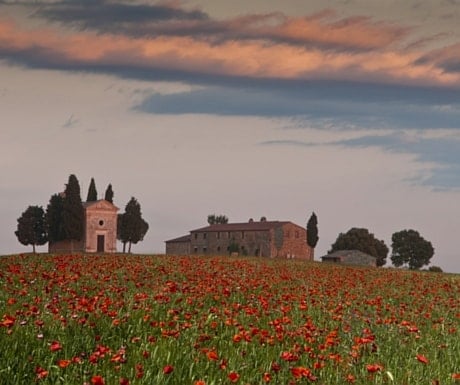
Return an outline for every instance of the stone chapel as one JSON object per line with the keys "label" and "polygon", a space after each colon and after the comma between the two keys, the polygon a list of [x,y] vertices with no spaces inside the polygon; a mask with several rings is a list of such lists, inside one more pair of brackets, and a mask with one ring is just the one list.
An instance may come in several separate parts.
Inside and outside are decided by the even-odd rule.
{"label": "stone chapel", "polygon": [[66,252],[108,253],[114,253],[118,250],[116,249],[117,223],[117,213],[119,209],[114,205],[108,201],[102,199],[97,201],[85,202],[83,204],[85,215],[84,235],[82,241],[74,241],[66,240],[49,243],[49,253]]}

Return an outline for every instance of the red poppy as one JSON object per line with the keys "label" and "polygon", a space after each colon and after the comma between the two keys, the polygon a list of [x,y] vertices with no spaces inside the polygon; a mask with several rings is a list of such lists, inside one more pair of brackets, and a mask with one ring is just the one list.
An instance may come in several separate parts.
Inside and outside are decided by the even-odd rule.
{"label": "red poppy", "polygon": [[13,326],[16,319],[15,317],[8,315],[4,315],[2,321],[0,322],[0,326],[6,327],[9,328]]}
{"label": "red poppy", "polygon": [[234,372],[230,372],[228,375],[228,379],[232,382],[234,383],[238,381],[240,377],[240,375],[238,373]]}
{"label": "red poppy", "polygon": [[37,376],[37,379],[41,379],[45,378],[48,374],[48,371],[41,367],[36,367],[35,372]]}
{"label": "red poppy", "polygon": [[61,368],[66,368],[71,362],[71,360],[68,360],[62,359],[58,361],[58,366]]}
{"label": "red poppy", "polygon": [[208,351],[207,354],[206,353],[208,359],[211,360],[215,361],[218,360],[218,355],[216,351]]}
{"label": "red poppy", "polygon": [[304,367],[300,366],[301,367],[293,367],[291,370],[291,372],[295,378],[300,379],[298,378],[306,377],[310,376],[311,372],[310,370]]}
{"label": "red poppy", "polygon": [[173,372],[174,368],[174,367],[170,365],[166,365],[163,369],[163,373],[165,374],[169,374]]}
{"label": "red poppy", "polygon": [[120,381],[120,385],[129,385],[129,380],[126,378],[121,378]]}
{"label": "red poppy", "polygon": [[383,370],[383,366],[379,364],[370,364],[366,365],[366,368],[369,373],[374,373]]}
{"label": "red poppy", "polygon": [[346,378],[346,381],[349,383],[354,383],[356,379],[354,378],[356,377],[351,374],[348,374]]}
{"label": "red poppy", "polygon": [[51,352],[55,352],[60,350],[62,349],[62,345],[57,341],[53,341],[50,346],[50,348]]}
{"label": "red poppy", "polygon": [[96,375],[91,378],[91,383],[94,385],[105,385],[105,382],[103,377],[99,375]]}
{"label": "red poppy", "polygon": [[429,361],[425,356],[421,354],[417,354],[416,357],[418,361],[422,363],[427,364],[429,363]]}

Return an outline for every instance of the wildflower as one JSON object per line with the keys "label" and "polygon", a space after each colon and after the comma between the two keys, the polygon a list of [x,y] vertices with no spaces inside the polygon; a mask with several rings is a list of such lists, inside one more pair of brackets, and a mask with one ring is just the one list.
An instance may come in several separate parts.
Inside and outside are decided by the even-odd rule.
{"label": "wildflower", "polygon": [[62,359],[57,362],[59,363],[57,363],[60,368],[66,368],[71,362],[71,360],[68,360]]}
{"label": "wildflower", "polygon": [[55,352],[60,350],[62,349],[62,345],[57,341],[53,341],[50,346],[50,348],[51,352]]}
{"label": "wildflower", "polygon": [[416,357],[416,359],[420,362],[424,364],[428,364],[429,362],[429,361],[425,356],[421,354],[417,354]]}
{"label": "wildflower", "polygon": [[240,375],[238,373],[234,372],[230,372],[228,375],[229,380],[234,383],[237,382],[240,377]]}
{"label": "wildflower", "polygon": [[212,351],[208,351],[206,355],[209,360],[214,361],[218,360],[218,355],[215,351],[211,350]]}
{"label": "wildflower", "polygon": [[263,381],[267,383],[271,381],[271,377],[270,373],[266,372],[263,375]]}
{"label": "wildflower", "polygon": [[170,365],[166,365],[163,369],[163,373],[165,374],[169,374],[173,372],[174,368],[174,367]]}
{"label": "wildflower", "polygon": [[354,383],[356,379],[354,378],[356,377],[351,374],[348,374],[346,378],[346,381],[349,383]]}
{"label": "wildflower", "polygon": [[294,377],[298,379],[304,377],[308,377],[311,373],[309,369],[299,366],[301,367],[294,367],[291,369],[291,373],[292,373]]}
{"label": "wildflower", "polygon": [[366,368],[369,373],[374,373],[383,370],[383,366],[379,364],[370,364],[366,365]]}
{"label": "wildflower", "polygon": [[13,326],[16,319],[15,317],[8,315],[4,315],[2,321],[0,322],[0,326],[2,326],[8,328],[12,327]]}
{"label": "wildflower", "polygon": [[105,382],[103,377],[98,375],[96,375],[91,378],[91,384],[96,385],[105,385]]}
{"label": "wildflower", "polygon": [[36,366],[35,372],[37,376],[37,379],[41,379],[45,378],[48,374],[48,371],[43,368],[39,366],[37,368]]}

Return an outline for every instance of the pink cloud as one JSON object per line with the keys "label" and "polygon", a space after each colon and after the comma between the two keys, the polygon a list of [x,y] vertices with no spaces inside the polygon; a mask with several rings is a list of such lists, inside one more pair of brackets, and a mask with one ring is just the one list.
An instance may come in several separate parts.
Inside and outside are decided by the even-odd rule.
{"label": "pink cloud", "polygon": [[[0,51],[21,53],[30,50],[41,52],[42,58],[50,55],[64,67],[70,64],[89,65],[111,65],[120,67],[175,70],[190,73],[204,73],[229,76],[243,76],[259,78],[312,79],[320,77],[347,80],[375,81],[419,84],[460,85],[460,72],[447,72],[438,64],[442,58],[458,58],[458,45],[440,52],[439,57],[420,60],[426,54],[422,51],[413,50],[405,52],[394,44],[407,34],[406,29],[372,22],[363,18],[354,18],[328,23],[322,22],[329,13],[306,18],[287,19],[276,13],[250,19],[235,19],[230,23],[233,27],[238,24],[258,31],[251,39],[227,40],[217,43],[192,36],[161,36],[152,38],[82,32],[62,31],[56,28],[25,29],[10,20],[0,20]],[[320,42],[320,45],[294,44],[284,41],[288,38]],[[269,44],[264,40],[254,37],[269,33],[280,37]],[[331,50],[321,48],[325,43],[348,48]],[[362,50],[349,50],[350,46],[367,48]]]}

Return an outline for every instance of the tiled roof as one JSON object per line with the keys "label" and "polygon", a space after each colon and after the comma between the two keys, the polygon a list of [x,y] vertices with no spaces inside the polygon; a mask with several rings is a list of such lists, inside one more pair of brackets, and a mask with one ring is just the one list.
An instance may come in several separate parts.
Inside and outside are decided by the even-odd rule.
{"label": "tiled roof", "polygon": [[270,230],[291,222],[285,221],[264,221],[258,222],[254,221],[252,222],[238,223],[216,224],[211,225],[193,230],[190,232],[214,232],[237,231],[257,231]]}
{"label": "tiled roof", "polygon": [[358,250],[340,250],[333,252],[321,257],[322,259],[337,258],[345,257],[346,258],[357,258],[355,257],[362,258],[371,258],[376,259],[376,258],[366,253],[362,252]]}
{"label": "tiled roof", "polygon": [[174,243],[185,242],[189,242],[191,238],[191,236],[189,235],[186,235],[173,239],[165,241],[165,243]]}

